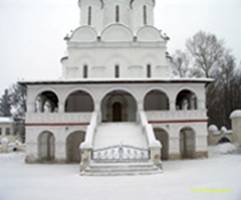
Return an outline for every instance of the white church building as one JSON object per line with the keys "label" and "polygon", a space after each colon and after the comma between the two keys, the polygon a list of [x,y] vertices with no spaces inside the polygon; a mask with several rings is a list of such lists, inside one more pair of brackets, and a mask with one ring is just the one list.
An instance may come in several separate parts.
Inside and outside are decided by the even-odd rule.
{"label": "white church building", "polygon": [[80,26],[66,37],[68,55],[61,59],[63,74],[61,79],[49,81],[24,81],[20,83],[27,87],[26,140],[26,162],[31,163],[39,162],[80,163],[81,174],[128,174],[161,172],[162,167],[162,160],[207,157],[207,116],[205,91],[206,85],[212,80],[206,79],[182,79],[172,78],[172,72],[166,55],[168,38],[163,32],[154,27],[154,14],[155,0],[79,0],[80,14]]}

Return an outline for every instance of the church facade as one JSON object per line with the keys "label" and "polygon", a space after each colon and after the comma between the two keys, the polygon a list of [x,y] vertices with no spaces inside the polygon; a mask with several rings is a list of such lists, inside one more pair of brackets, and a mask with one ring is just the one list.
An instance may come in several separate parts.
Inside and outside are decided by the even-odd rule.
{"label": "church facade", "polygon": [[65,37],[68,55],[62,58],[63,75],[61,79],[49,81],[25,81],[20,83],[26,85],[28,91],[26,121],[26,161],[30,163],[39,162],[54,162],[67,163],[76,162],[80,163],[82,174],[101,165],[103,173],[109,164],[113,167],[123,165],[144,166],[146,162],[157,170],[161,168],[161,160],[203,157],[207,157],[207,115],[205,93],[205,89],[210,80],[206,79],[184,79],[172,78],[171,71],[166,54],[168,38],[163,32],[154,27],[153,13],[155,5],[155,0],[79,0],[79,5],[81,12],[80,26],[69,35]]}

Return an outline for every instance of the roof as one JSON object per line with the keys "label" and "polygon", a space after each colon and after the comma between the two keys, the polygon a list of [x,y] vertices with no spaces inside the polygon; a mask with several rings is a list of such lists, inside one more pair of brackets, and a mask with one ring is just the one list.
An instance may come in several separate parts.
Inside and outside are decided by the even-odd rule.
{"label": "roof", "polygon": [[13,123],[13,119],[10,117],[0,117],[0,124],[7,123]]}
{"label": "roof", "polygon": [[19,84],[24,85],[45,85],[49,84],[53,85],[74,84],[126,84],[124,83],[130,84],[134,84],[139,83],[137,84],[154,83],[194,83],[201,84],[199,83],[207,84],[213,82],[213,79],[207,78],[163,78],[157,79],[153,78],[147,79],[118,79],[114,78],[116,79],[68,79],[50,80],[46,80],[26,81],[20,81]]}

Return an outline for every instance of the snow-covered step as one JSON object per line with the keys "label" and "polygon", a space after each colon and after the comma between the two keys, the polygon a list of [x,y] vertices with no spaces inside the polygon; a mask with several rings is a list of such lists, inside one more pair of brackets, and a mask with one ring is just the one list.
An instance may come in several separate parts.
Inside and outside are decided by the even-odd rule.
{"label": "snow-covered step", "polygon": [[141,126],[136,123],[126,122],[121,122],[119,123],[102,123],[102,124],[98,126],[96,134],[94,141],[94,149],[98,149],[122,144],[124,145],[128,145],[141,148],[147,148],[147,142],[143,133],[142,128]]}
{"label": "snow-covered step", "polygon": [[91,163],[89,166],[82,175],[87,176],[114,176],[133,175],[143,175],[158,174],[162,172],[162,170],[151,163],[149,162],[145,162],[147,163],[114,163]]}

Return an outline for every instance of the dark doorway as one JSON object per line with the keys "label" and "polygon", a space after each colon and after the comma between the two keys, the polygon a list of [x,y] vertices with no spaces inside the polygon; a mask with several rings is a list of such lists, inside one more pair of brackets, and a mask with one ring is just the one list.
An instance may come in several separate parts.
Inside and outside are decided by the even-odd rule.
{"label": "dark doorway", "polygon": [[114,122],[121,122],[122,120],[122,104],[119,102],[117,102],[112,105],[113,119]]}
{"label": "dark doorway", "polygon": [[85,133],[80,131],[78,131],[71,134],[67,137],[66,144],[66,152],[67,162],[70,163],[79,163],[81,160],[80,149],[80,145],[85,139]]}
{"label": "dark doorway", "polygon": [[136,118],[137,106],[135,98],[130,94],[124,91],[118,90],[119,91],[115,91],[111,92],[104,97],[101,103],[102,122],[132,122],[136,121]]}
{"label": "dark doorway", "polygon": [[158,141],[160,141],[161,145],[162,145],[161,152],[161,160],[168,160],[169,156],[169,138],[168,134],[165,130],[157,128],[154,129],[155,136]]}
{"label": "dark doorway", "polygon": [[188,158],[194,158],[195,156],[195,132],[190,128],[185,128],[181,130],[180,135],[180,147],[181,157],[185,159]]}

